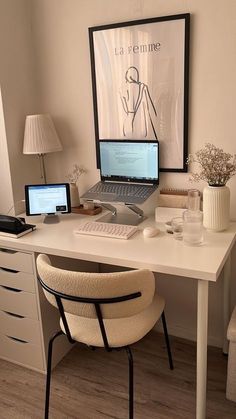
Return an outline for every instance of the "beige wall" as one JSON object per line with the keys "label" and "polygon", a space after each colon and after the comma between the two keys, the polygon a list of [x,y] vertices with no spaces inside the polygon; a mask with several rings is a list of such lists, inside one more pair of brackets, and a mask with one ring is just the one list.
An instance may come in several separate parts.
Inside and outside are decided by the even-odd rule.
{"label": "beige wall", "polygon": [[34,113],[36,100],[37,100],[34,77],[34,68],[31,23],[31,4],[30,0],[0,0],[0,84],[2,91],[2,98],[8,149],[9,153],[9,159],[12,181],[12,190],[14,201],[11,198],[9,203],[8,188],[1,192],[1,209],[4,213],[15,203],[16,208],[20,206],[20,201],[24,196],[24,184],[30,181],[36,181],[39,172],[34,162],[34,158],[30,158],[23,156],[22,151],[24,126],[25,114]]}
{"label": "beige wall", "polygon": [[[233,153],[236,151],[235,142],[234,99],[236,95],[236,59],[235,55],[236,25],[236,0],[228,0],[224,3],[220,0],[118,0],[33,0],[33,31],[37,66],[38,84],[40,88],[40,109],[51,112],[59,130],[64,147],[63,153],[51,156],[48,169],[51,179],[63,177],[69,169],[73,160],[84,164],[88,169],[88,175],[81,178],[80,185],[81,192],[94,182],[97,176],[95,167],[93,113],[88,35],[88,27],[92,26],[157,16],[187,12],[191,13],[190,80],[189,152],[194,152],[209,140]],[[188,174],[161,174],[161,184],[165,186],[189,187]],[[236,220],[236,176],[229,183],[231,190],[231,216]]]}
{"label": "beige wall", "polygon": [[[24,119],[27,113],[50,112],[53,118],[64,148],[63,152],[46,156],[46,167],[49,182],[64,180],[74,161],[83,164],[89,172],[79,180],[81,193],[98,179],[95,161],[93,114],[88,33],[88,27],[98,25],[180,13],[191,13],[190,82],[189,151],[194,152],[208,140],[232,153],[236,153],[234,102],[236,95],[236,0],[206,0],[50,0],[0,0],[0,71],[10,156],[10,161],[15,199],[19,199],[23,184],[33,181],[38,175],[38,166],[34,164],[36,158],[21,155]],[[179,335],[193,337],[195,325],[196,285],[183,279],[179,282],[171,278],[160,277],[159,287],[167,298],[170,328]],[[214,287],[210,286],[210,341],[218,345],[222,337],[221,306],[221,283]],[[161,185],[169,187],[189,187],[188,174],[167,174],[161,174]],[[229,183],[231,191],[231,217],[236,220],[236,175]],[[9,29],[14,26],[13,35]],[[234,262],[234,274],[236,269]]]}
{"label": "beige wall", "polygon": [[[64,146],[63,152],[48,157],[47,168],[51,180],[62,180],[74,162],[83,163],[88,170],[88,174],[80,179],[80,189],[81,193],[98,179],[95,160],[93,113],[88,35],[88,27],[105,24],[179,13],[191,12],[190,82],[189,151],[194,152],[208,140],[232,153],[236,153],[234,101],[236,96],[236,0],[206,0],[91,0],[33,0],[33,30],[37,68],[38,84],[40,88],[40,110],[50,112],[53,116]],[[167,309],[171,332],[194,339],[196,322],[195,314],[196,298],[196,284],[188,283],[184,278],[177,282],[173,278],[159,277],[159,287],[169,302]],[[221,309],[222,305],[222,282],[210,288],[210,343],[219,344],[222,337]],[[161,174],[161,185],[169,187],[190,187],[188,174],[170,174]],[[236,176],[228,184],[231,190],[231,217],[236,220]],[[204,184],[197,186],[202,190]],[[233,296],[232,304],[236,302]]]}

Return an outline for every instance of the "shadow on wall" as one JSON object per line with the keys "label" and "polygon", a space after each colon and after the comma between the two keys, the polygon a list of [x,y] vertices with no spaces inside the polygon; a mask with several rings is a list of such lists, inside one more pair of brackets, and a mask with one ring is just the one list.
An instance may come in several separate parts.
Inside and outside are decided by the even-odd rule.
{"label": "shadow on wall", "polygon": [[9,210],[9,209],[14,207],[13,200],[13,194],[12,189],[10,169],[8,153],[7,142],[4,117],[2,100],[1,87],[0,85],[0,154],[1,158],[0,173],[0,180],[1,178],[0,187],[0,213],[6,214]]}

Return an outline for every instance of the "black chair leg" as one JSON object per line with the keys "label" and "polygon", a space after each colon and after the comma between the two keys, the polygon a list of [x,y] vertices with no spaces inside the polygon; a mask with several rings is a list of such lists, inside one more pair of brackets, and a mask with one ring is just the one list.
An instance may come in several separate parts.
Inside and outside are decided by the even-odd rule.
{"label": "black chair leg", "polygon": [[129,419],[133,419],[134,415],[134,399],[133,392],[134,394],[133,383],[133,358],[132,353],[129,347],[128,346],[125,348],[128,356],[129,364]]}
{"label": "black chair leg", "polygon": [[45,406],[45,414],[44,418],[47,419],[48,419],[49,415],[49,405],[50,391],[51,373],[51,369],[52,353],[54,340],[59,336],[65,334],[61,331],[59,331],[50,339],[48,347],[48,355],[47,368],[46,387]]}
{"label": "black chair leg", "polygon": [[167,328],[165,316],[164,312],[163,310],[162,317],[162,321],[163,327],[165,338],[166,344],[168,355],[170,369],[172,370],[174,369],[172,357],[170,345],[168,333]]}

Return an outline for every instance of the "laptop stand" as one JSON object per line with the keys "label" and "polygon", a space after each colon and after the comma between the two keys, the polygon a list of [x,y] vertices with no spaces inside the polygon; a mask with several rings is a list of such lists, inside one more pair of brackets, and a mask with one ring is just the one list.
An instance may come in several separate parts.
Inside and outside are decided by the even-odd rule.
{"label": "laptop stand", "polygon": [[96,220],[96,221],[101,222],[130,225],[137,225],[144,221],[146,218],[144,215],[143,211],[135,205],[133,204],[125,204],[126,207],[132,211],[133,212],[128,214],[126,213],[118,213],[116,208],[110,204],[106,203],[101,203],[102,206],[109,211],[109,213],[103,216]]}

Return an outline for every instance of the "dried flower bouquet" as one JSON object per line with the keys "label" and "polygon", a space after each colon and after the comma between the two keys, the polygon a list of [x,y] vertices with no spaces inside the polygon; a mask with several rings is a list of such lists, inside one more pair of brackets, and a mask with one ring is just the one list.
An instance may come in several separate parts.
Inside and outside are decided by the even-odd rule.
{"label": "dried flower bouquet", "polygon": [[200,173],[191,173],[191,177],[190,180],[194,181],[198,181],[202,180],[206,181],[211,186],[224,186],[231,177],[236,174],[236,156],[229,153],[226,153],[221,149],[210,143],[206,143],[204,148],[196,152],[195,155],[190,154],[187,159],[187,164],[198,163],[201,167]]}
{"label": "dried flower bouquet", "polygon": [[79,164],[75,164],[74,163],[72,172],[71,172],[66,176],[68,179],[70,183],[77,183],[78,180],[80,176],[84,173],[86,173],[86,171],[84,167],[77,165]]}

